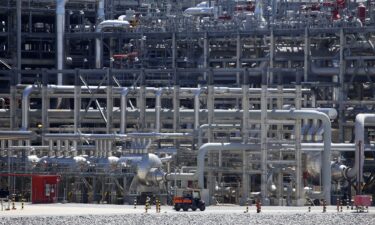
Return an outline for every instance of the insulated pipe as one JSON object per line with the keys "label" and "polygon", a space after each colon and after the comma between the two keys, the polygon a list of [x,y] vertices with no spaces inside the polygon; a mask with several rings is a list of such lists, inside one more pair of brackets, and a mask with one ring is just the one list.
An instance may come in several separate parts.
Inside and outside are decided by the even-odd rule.
{"label": "insulated pipe", "polygon": [[348,179],[353,179],[351,178],[357,177],[357,181],[359,181],[358,183],[363,181],[363,176],[364,154],[364,146],[365,148],[364,141],[365,125],[371,124],[375,124],[375,114],[359,114],[356,116],[355,125],[355,149],[356,147],[355,156],[355,163],[353,167],[348,169],[345,174]]}
{"label": "insulated pipe", "polygon": [[[114,20],[105,20],[98,24],[96,28],[96,32],[99,33],[105,28],[127,28],[131,25],[130,24],[128,21]],[[96,49],[95,47],[96,53],[96,68],[100,69],[102,66],[102,44],[100,39],[98,38],[97,37],[95,41],[96,43]]]}
{"label": "insulated pipe", "polygon": [[123,88],[121,92],[121,110],[120,127],[120,132],[121,134],[125,134],[126,130],[126,126],[127,126],[126,122],[126,118],[127,102],[127,96],[129,92],[129,89],[127,88]]}
{"label": "insulated pipe", "polygon": [[[65,5],[68,0],[56,0],[56,26],[57,44],[56,42],[57,48],[57,69],[62,71],[64,63],[64,39],[65,19]],[[62,73],[58,73],[57,80],[57,84],[62,86],[63,82],[63,77]]]}
{"label": "insulated pipe", "polygon": [[105,20],[105,15],[104,6],[105,0],[98,0],[97,18],[97,20],[99,23]]}
{"label": "insulated pipe", "polygon": [[156,91],[155,96],[156,94],[156,101],[155,106],[156,116],[155,121],[156,119],[155,123],[156,121],[155,130],[156,132],[160,132],[161,131],[161,127],[160,123],[161,119],[160,115],[161,107],[161,101],[162,89],[160,88]]}
{"label": "insulated pipe", "polygon": [[27,130],[29,126],[29,114],[28,116],[29,111],[30,99],[29,99],[32,92],[34,88],[34,86],[32,85],[30,85],[24,89],[22,97],[22,128],[23,130]]}

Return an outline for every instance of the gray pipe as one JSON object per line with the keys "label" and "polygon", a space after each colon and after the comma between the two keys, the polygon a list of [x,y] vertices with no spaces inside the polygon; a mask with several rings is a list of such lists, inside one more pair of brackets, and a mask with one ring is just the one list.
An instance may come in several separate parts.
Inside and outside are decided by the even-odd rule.
{"label": "gray pipe", "polygon": [[[311,72],[316,75],[323,76],[331,76],[338,75],[339,73],[340,68],[338,67],[318,67],[316,64],[312,63],[311,66]],[[375,75],[375,69],[374,67],[362,68],[364,67],[359,68],[355,68],[351,67],[352,68],[346,68],[345,70],[345,74],[350,75],[355,75],[364,76],[371,75]]]}
{"label": "gray pipe", "polygon": [[199,98],[202,91],[202,90],[203,89],[199,88],[195,91],[194,96],[194,128],[195,130],[199,128],[200,121],[199,116],[200,105]]}
{"label": "gray pipe", "polygon": [[[64,39],[65,19],[65,5],[68,0],[56,0],[56,22],[57,48],[57,67],[58,71],[63,69],[64,61]],[[58,73],[57,80],[57,84],[62,86],[63,82],[63,78],[62,73]]]}
{"label": "gray pipe", "polygon": [[[114,20],[105,20],[98,24],[96,28],[96,32],[99,33],[105,28],[128,28],[130,25],[128,21]],[[95,47],[96,53],[96,68],[101,68],[102,66],[102,44],[100,39],[98,38],[97,37],[95,41],[96,43],[96,49]]]}
{"label": "gray pipe", "polygon": [[161,120],[160,114],[161,108],[161,100],[162,90],[160,87],[156,92],[156,102],[155,106],[156,116],[155,120],[156,124],[155,129],[156,132],[160,132],[161,128],[160,122]]}
{"label": "gray pipe", "polygon": [[121,92],[121,110],[120,127],[120,133],[123,134],[126,132],[126,120],[127,102],[127,96],[129,92],[129,89],[127,88],[123,88]]}
{"label": "gray pipe", "polygon": [[34,88],[34,86],[32,85],[30,85],[24,89],[22,97],[22,128],[23,130],[27,130],[29,126],[29,114],[28,116],[29,111],[30,99],[29,99],[32,92]]}
{"label": "gray pipe", "polygon": [[24,140],[31,139],[34,135],[35,134],[31,131],[0,131],[0,140]]}
{"label": "gray pipe", "polygon": [[98,0],[98,5],[97,16],[97,20],[99,23],[105,20],[105,13],[104,8],[105,0]]}
{"label": "gray pipe", "polygon": [[365,125],[371,124],[375,124],[375,114],[359,114],[356,116],[355,125],[355,149],[356,147],[355,156],[355,163],[353,167],[354,168],[349,168],[346,172],[346,177],[349,179],[356,177],[359,182],[363,181],[363,176],[364,154],[364,147],[365,149],[364,141]]}

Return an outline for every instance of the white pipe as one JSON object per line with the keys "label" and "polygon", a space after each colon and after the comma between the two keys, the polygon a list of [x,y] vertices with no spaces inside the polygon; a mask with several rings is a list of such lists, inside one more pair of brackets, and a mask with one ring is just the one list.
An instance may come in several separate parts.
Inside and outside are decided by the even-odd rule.
{"label": "white pipe", "polygon": [[355,163],[353,167],[354,168],[349,168],[346,173],[346,177],[350,179],[356,177],[357,177],[357,181],[362,182],[363,180],[363,176],[364,154],[364,150],[365,146],[364,141],[365,125],[370,124],[374,124],[375,122],[375,114],[359,114],[356,116],[355,125],[355,149],[356,147],[355,156]]}
{"label": "white pipe", "polygon": [[22,97],[22,128],[23,130],[27,130],[29,127],[29,114],[28,116],[29,111],[30,99],[29,99],[32,92],[34,88],[34,86],[32,85],[30,85],[24,89]]}
{"label": "white pipe", "polygon": [[[128,21],[114,20],[105,20],[98,24],[96,28],[96,32],[99,33],[105,28],[126,28],[130,27],[130,23]],[[97,38],[96,39],[96,49],[95,47],[96,53],[96,68],[98,68],[98,69],[102,67],[102,46],[101,39]]]}
{"label": "white pipe", "polygon": [[120,127],[120,133],[123,134],[126,132],[126,119],[127,101],[127,96],[129,92],[129,89],[127,88],[123,88],[121,92],[121,110]]}

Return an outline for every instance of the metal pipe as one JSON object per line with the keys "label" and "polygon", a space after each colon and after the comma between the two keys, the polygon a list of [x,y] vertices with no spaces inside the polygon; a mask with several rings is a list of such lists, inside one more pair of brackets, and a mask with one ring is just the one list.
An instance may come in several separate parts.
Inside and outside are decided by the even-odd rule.
{"label": "metal pipe", "polygon": [[203,89],[199,88],[195,91],[194,96],[194,128],[196,131],[199,127],[200,121],[199,116],[200,106],[199,97],[202,91],[202,90]]}
{"label": "metal pipe", "polygon": [[[57,57],[57,69],[61,71],[64,67],[64,39],[65,19],[65,8],[66,2],[69,0],[56,0],[56,32],[57,38],[56,36],[57,41],[56,46],[57,44],[57,53],[56,51]],[[57,80],[57,84],[62,86],[63,82],[63,77],[62,73],[58,73]]]}
{"label": "metal pipe", "polygon": [[30,100],[29,98],[34,88],[34,85],[30,85],[24,89],[22,97],[22,128],[23,130],[27,130],[29,125],[29,110]]}
{"label": "metal pipe", "polygon": [[[131,25],[130,24],[128,21],[114,20],[106,20],[99,23],[96,28],[96,32],[99,33],[105,28],[127,28]],[[95,47],[96,53],[96,68],[98,68],[98,69],[102,67],[102,43],[100,39],[98,38],[97,37],[95,41],[96,45],[96,49]]]}
{"label": "metal pipe", "polygon": [[160,132],[161,131],[161,127],[160,123],[161,119],[160,117],[161,105],[161,100],[162,90],[160,87],[156,92],[156,101],[155,106],[156,116],[155,120],[156,125],[155,126],[155,130],[156,132]]}
{"label": "metal pipe", "polygon": [[127,128],[126,119],[127,101],[127,96],[129,92],[129,89],[127,88],[123,88],[121,92],[121,110],[120,127],[120,133],[123,134],[126,132],[126,126]]}
{"label": "metal pipe", "polygon": [[97,22],[99,22],[99,23],[105,20],[105,12],[104,10],[105,0],[98,0],[97,18]]}
{"label": "metal pipe", "polygon": [[365,145],[364,143],[365,125],[371,124],[375,124],[375,114],[357,114],[355,122],[355,149],[356,147],[355,156],[355,163],[353,167],[354,168],[350,168],[345,172],[345,176],[349,179],[353,179],[351,178],[357,177],[357,179],[358,183],[363,181],[363,176],[364,154]]}

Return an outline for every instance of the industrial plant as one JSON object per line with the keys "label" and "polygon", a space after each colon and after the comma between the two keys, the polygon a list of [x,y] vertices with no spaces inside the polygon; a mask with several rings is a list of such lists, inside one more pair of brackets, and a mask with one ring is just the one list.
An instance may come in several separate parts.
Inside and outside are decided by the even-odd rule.
{"label": "industrial plant", "polygon": [[260,201],[263,205],[300,206],[307,204],[335,204],[339,201],[349,204],[358,196],[375,202],[375,13],[375,1],[344,0],[60,0],[0,0],[0,182],[1,194],[37,203],[67,202],[109,204],[142,204],[149,198],[157,198],[164,204],[172,204],[173,198],[179,190],[198,190],[206,205],[226,203],[243,205]]}

